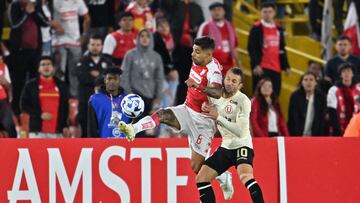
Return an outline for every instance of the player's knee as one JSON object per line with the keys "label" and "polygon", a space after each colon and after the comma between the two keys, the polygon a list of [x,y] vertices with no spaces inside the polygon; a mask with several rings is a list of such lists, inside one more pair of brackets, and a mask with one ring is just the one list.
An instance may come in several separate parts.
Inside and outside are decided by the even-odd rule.
{"label": "player's knee", "polygon": [[202,164],[195,161],[191,161],[191,166],[194,173],[198,174],[198,173],[200,170]]}
{"label": "player's knee", "polygon": [[196,183],[207,182],[209,181],[206,181],[206,179],[205,175],[200,172],[196,175],[196,178],[195,176]]}
{"label": "player's knee", "polygon": [[241,182],[245,184],[248,180],[253,179],[253,173],[241,173],[239,176],[239,177],[241,181]]}
{"label": "player's knee", "polygon": [[161,109],[156,112],[156,113],[159,117],[161,120],[170,120],[172,118],[173,112],[169,109]]}

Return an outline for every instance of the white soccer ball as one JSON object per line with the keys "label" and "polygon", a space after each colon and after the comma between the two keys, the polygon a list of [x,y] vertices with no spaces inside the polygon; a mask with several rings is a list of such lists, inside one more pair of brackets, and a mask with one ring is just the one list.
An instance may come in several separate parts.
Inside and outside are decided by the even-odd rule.
{"label": "white soccer ball", "polygon": [[128,94],[123,98],[121,102],[122,112],[124,114],[128,117],[131,118],[136,118],[141,115],[144,111],[144,107],[145,108],[143,99],[138,95],[136,94]]}

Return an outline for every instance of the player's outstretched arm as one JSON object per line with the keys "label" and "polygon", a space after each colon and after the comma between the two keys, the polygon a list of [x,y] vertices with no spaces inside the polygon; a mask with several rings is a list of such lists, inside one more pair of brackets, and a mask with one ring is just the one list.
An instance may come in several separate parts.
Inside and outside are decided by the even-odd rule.
{"label": "player's outstretched arm", "polygon": [[221,85],[217,85],[215,86],[210,86],[204,87],[202,91],[208,96],[213,98],[218,99],[221,97],[222,93],[222,87]]}
{"label": "player's outstretched arm", "polygon": [[219,85],[207,86],[200,85],[196,83],[193,79],[189,78],[189,79],[185,81],[185,82],[189,88],[195,88],[206,93],[207,96],[218,99],[221,97],[222,93],[222,87],[219,83]]}

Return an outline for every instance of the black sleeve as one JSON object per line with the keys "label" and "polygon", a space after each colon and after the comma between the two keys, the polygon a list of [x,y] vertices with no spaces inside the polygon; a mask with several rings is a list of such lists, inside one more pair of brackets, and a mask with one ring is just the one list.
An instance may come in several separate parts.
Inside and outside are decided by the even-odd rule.
{"label": "black sleeve", "polygon": [[170,55],[164,44],[159,40],[162,40],[158,33],[154,33],[154,49],[161,57],[163,63],[164,71],[165,75],[166,75],[170,72],[174,65],[172,63]]}
{"label": "black sleeve", "polygon": [[88,105],[87,129],[87,137],[92,138],[97,138],[99,137],[98,124],[95,110],[94,109],[90,103]]}
{"label": "black sleeve", "polygon": [[67,85],[65,84],[64,84],[62,93],[63,95],[63,104],[62,111],[64,111],[63,114],[64,115],[62,119],[63,119],[62,121],[62,125],[65,129],[65,127],[69,127],[69,89]]}
{"label": "black sleeve", "polygon": [[41,4],[37,4],[35,7],[35,13],[34,11],[31,15],[34,19],[37,24],[42,27],[47,27],[49,26],[49,22],[42,9],[42,8]]}
{"label": "black sleeve", "polygon": [[250,64],[252,69],[256,68],[254,67],[260,64],[261,60],[261,53],[260,53],[262,50],[260,46],[260,37],[261,37],[258,29],[260,28],[254,26],[254,27],[251,28],[248,39],[248,46],[247,44],[248,53],[250,57]]}
{"label": "black sleeve", "polygon": [[289,104],[288,115],[288,121],[287,126],[288,124],[289,135],[292,136],[298,136],[296,130],[296,102],[295,95],[291,95]]}
{"label": "black sleeve", "polygon": [[333,60],[329,60],[326,64],[325,69],[325,76],[329,77],[330,79],[331,77],[332,82],[335,83],[334,79],[335,79],[333,72],[333,67],[332,63],[333,65]]}
{"label": "black sleeve", "polygon": [[0,43],[2,40],[2,38],[1,38],[3,31],[4,14],[5,12],[5,0],[4,0],[0,2]]}
{"label": "black sleeve", "polygon": [[107,12],[108,18],[108,25],[109,27],[113,27],[115,23],[115,17],[113,16],[115,16],[114,12],[115,14],[114,7],[114,0],[107,0],[108,13]]}
{"label": "black sleeve", "polygon": [[340,123],[337,115],[336,109],[332,108],[328,108],[329,115],[330,119],[330,126],[332,127],[333,131],[332,135],[336,136],[340,136],[342,135]]}
{"label": "black sleeve", "polygon": [[11,28],[15,29],[18,28],[23,25],[23,24],[26,20],[28,18],[28,14],[24,11],[23,11],[18,2],[12,2],[9,6],[8,11],[9,15],[9,19],[11,27]]}
{"label": "black sleeve", "polygon": [[78,63],[75,70],[75,74],[77,77],[79,81],[79,83],[85,86],[90,86],[92,87],[96,78],[91,75],[89,70],[88,67],[85,67],[89,64],[87,62],[82,60],[82,61]]}
{"label": "black sleeve", "polygon": [[[327,127],[326,122],[327,107],[326,106],[327,104],[326,95],[319,91],[318,94],[317,98],[320,100],[319,104],[320,104],[315,111],[319,111],[319,117],[320,115],[319,122],[319,135],[322,136],[328,135],[328,129],[325,127]],[[314,121],[313,123],[315,123]]]}
{"label": "black sleeve", "polygon": [[31,96],[31,90],[29,85],[27,83],[23,89],[21,93],[20,100],[20,108],[21,112],[25,112],[31,114],[33,113],[33,110],[34,108],[31,101],[32,101]]}
{"label": "black sleeve", "polygon": [[286,69],[290,68],[288,61],[287,53],[285,47],[285,43],[284,32],[281,28],[279,29],[280,33],[280,58],[281,68],[282,70],[286,70]]}

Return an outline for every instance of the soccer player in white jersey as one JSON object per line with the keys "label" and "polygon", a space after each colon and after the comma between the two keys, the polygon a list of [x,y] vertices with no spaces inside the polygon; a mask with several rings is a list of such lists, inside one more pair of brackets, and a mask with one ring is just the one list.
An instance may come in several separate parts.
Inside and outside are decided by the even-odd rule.
{"label": "soccer player in white jersey", "polygon": [[[150,116],[146,116],[134,124],[127,124],[123,122],[119,122],[119,128],[127,137],[131,141],[134,139],[136,134],[142,131],[154,128],[162,123],[166,124],[176,129],[181,133],[188,135],[189,143],[192,151],[191,156],[191,164],[193,172],[198,173],[206,157],[210,147],[212,139],[216,131],[216,125],[214,120],[203,114],[201,108],[202,104],[209,101],[207,97],[220,98],[222,89],[222,82],[221,65],[212,56],[215,45],[213,39],[209,37],[202,37],[194,40],[192,56],[193,64],[190,71],[189,78],[186,82],[188,89],[185,104],[160,110]],[[233,191],[230,173],[223,173],[218,179],[223,190],[226,199],[231,198]]]}
{"label": "soccer player in white jersey", "polygon": [[240,92],[242,85],[243,74],[240,68],[231,68],[225,75],[223,91],[221,99],[210,99],[211,103],[204,104],[202,107],[203,113],[216,121],[219,130],[222,137],[222,145],[205,161],[196,177],[197,186],[200,194],[201,203],[215,203],[215,197],[210,181],[219,175],[228,170],[231,166],[235,166],[241,181],[249,191],[252,199],[254,203],[264,203],[261,189],[257,182],[254,179],[252,166],[254,153],[250,131],[249,119],[251,108],[251,103],[247,96]]}

